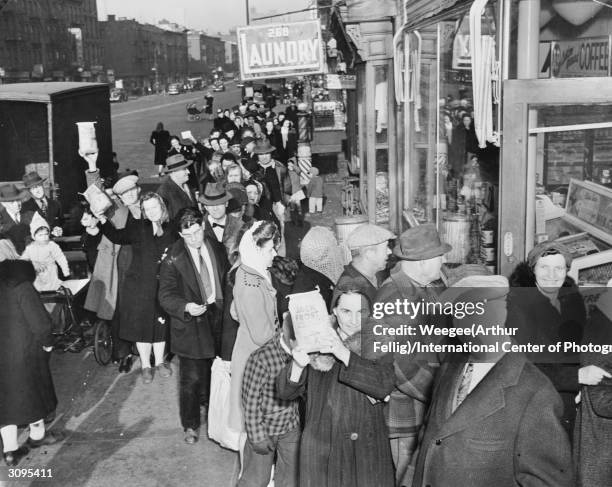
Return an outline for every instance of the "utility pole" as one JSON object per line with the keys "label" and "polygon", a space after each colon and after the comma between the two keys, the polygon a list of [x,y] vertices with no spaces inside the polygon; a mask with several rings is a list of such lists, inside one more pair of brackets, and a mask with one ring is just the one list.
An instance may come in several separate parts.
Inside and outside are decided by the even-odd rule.
{"label": "utility pole", "polygon": [[246,24],[247,26],[250,25],[250,13],[249,0],[245,0],[246,4]]}

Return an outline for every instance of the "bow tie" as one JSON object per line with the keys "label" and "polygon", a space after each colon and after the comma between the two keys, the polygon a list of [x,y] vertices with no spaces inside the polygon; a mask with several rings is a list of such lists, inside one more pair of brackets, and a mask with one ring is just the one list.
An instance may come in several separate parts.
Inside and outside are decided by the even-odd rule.
{"label": "bow tie", "polygon": [[225,227],[225,225],[223,225],[216,223],[212,223],[212,228],[218,227],[224,229]]}

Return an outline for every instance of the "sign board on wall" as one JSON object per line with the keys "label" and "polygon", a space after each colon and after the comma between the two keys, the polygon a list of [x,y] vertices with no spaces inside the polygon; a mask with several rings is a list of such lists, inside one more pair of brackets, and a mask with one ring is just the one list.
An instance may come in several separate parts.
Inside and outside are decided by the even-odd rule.
{"label": "sign board on wall", "polygon": [[550,56],[550,66],[551,76],[558,78],[581,77],[595,77],[610,76],[611,39],[609,35],[601,37],[587,38],[564,41],[555,41],[551,42]]}
{"label": "sign board on wall", "polygon": [[325,71],[325,60],[319,20],[313,20],[280,24],[271,24],[243,27],[239,27],[237,31],[241,76],[243,80],[274,78],[302,75],[320,74]]}
{"label": "sign board on wall", "polygon": [[356,89],[356,75],[348,75],[326,74],[325,78],[326,89]]}

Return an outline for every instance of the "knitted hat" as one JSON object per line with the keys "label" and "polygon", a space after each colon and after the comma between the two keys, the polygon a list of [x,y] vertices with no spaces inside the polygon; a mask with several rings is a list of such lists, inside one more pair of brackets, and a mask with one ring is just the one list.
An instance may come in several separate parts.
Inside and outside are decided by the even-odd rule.
{"label": "knitted hat", "polygon": [[300,258],[304,265],[319,272],[324,275],[335,284],[344,270],[344,253],[338,244],[332,231],[325,227],[319,226],[315,226],[310,229],[304,237],[300,245]]}
{"label": "knitted hat", "polygon": [[42,228],[45,228],[50,231],[50,227],[46,220],[37,212],[35,212],[30,223],[30,229],[31,237],[34,238],[36,232]]}
{"label": "knitted hat", "polygon": [[565,260],[568,269],[571,265],[573,258],[569,249],[564,244],[553,241],[545,241],[535,246],[529,253],[527,257],[527,261],[530,268],[533,270],[539,258],[548,255],[561,254]]}

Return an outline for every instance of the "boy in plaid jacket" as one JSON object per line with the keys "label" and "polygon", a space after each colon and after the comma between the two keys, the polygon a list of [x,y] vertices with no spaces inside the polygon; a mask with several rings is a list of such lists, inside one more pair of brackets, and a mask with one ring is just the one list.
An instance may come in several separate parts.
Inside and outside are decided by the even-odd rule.
{"label": "boy in plaid jacket", "polygon": [[236,487],[266,487],[269,482],[276,453],[275,484],[280,487],[296,487],[298,483],[299,446],[301,433],[297,400],[282,400],[277,397],[275,384],[277,376],[292,359],[290,341],[295,339],[290,319],[285,318],[282,331],[277,332],[274,337],[250,355],[245,368],[242,386],[242,402],[247,434],[247,439],[244,449],[242,474]]}

